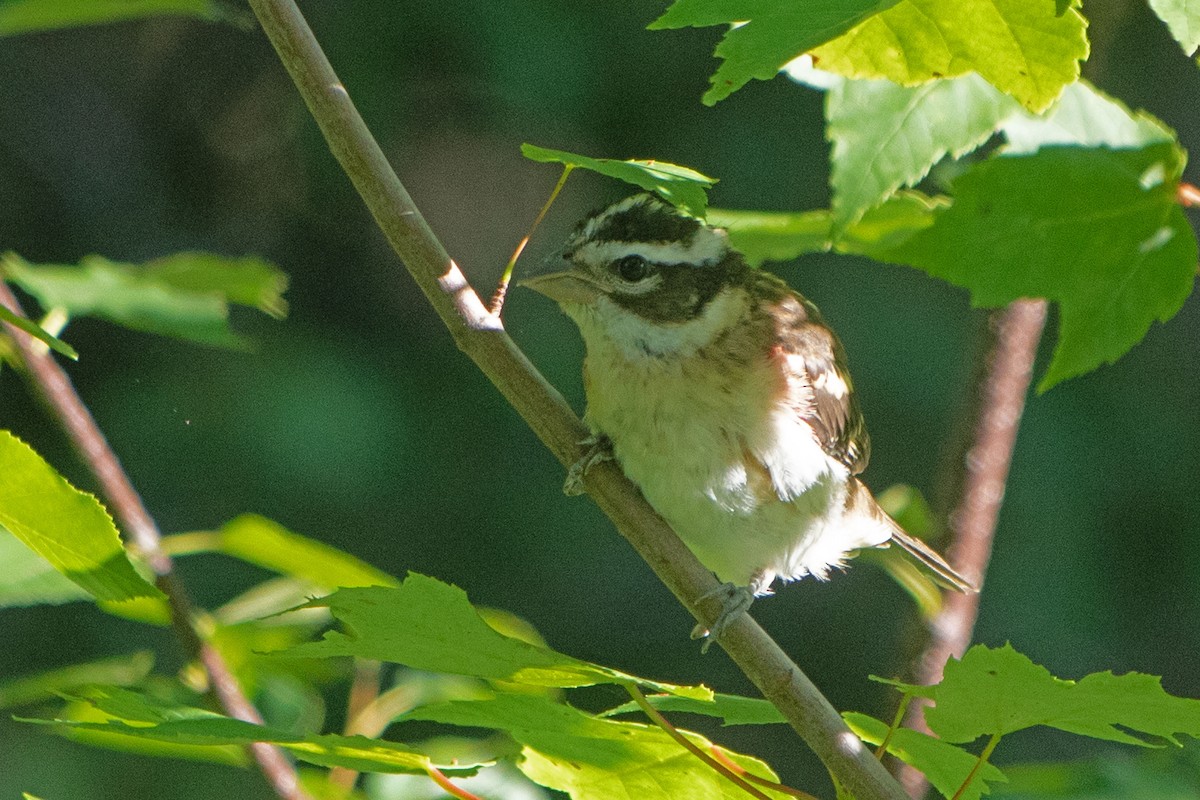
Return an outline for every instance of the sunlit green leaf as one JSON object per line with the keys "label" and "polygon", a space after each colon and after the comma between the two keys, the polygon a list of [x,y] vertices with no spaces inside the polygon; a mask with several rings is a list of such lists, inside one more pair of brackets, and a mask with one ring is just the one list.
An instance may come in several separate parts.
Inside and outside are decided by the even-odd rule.
{"label": "sunlit green leaf", "polygon": [[[715,693],[711,700],[667,695],[650,695],[646,699],[652,706],[661,711],[690,713],[719,718],[725,726],[737,725],[786,723],[787,720],[777,708],[765,699]],[[606,717],[626,713],[642,713],[640,706],[632,701],[609,710],[602,715]]]}
{"label": "sunlit green leaf", "polygon": [[278,317],[287,311],[280,294],[286,287],[286,276],[270,264],[255,258],[225,258],[205,253],[182,253],[141,265],[114,262],[96,255],[83,258],[78,266],[32,264],[11,253],[3,256],[3,273],[36,298],[45,309],[61,308],[70,316],[96,316],[136,330],[172,336],[209,345],[240,348],[248,344],[229,327],[230,304],[250,305]]}
{"label": "sunlit green leaf", "polygon": [[728,31],[714,52],[723,62],[710,80],[712,86],[704,95],[703,102],[712,105],[728,96],[753,79],[766,80],[773,78],[786,63],[815,47],[838,37],[865,19],[895,4],[898,0],[812,0],[800,3],[789,0],[676,0],[660,18],[650,25],[651,30],[741,23]]}
{"label": "sunlit green leaf", "polygon": [[711,209],[708,216],[709,223],[727,229],[733,246],[744,254],[750,263],[757,266],[766,261],[787,261],[807,253],[833,251],[840,253],[870,255],[895,248],[915,234],[933,224],[937,210],[948,205],[946,198],[930,198],[915,192],[899,192],[881,205],[866,212],[861,219],[849,226],[835,242],[833,238],[833,213],[826,210],[802,212],[767,212]]}
{"label": "sunlit green leaf", "polygon": [[226,523],[218,532],[183,534],[167,538],[166,545],[175,553],[211,552],[222,553],[278,573],[300,579],[315,586],[331,589],[342,587],[373,586],[396,586],[400,583],[393,577],[349,554],[318,541],[290,531],[274,521],[255,514],[244,514]]}
{"label": "sunlit green leaf", "polygon": [[1107,147],[1115,149],[1139,149],[1153,144],[1176,141],[1174,133],[1160,121],[1142,110],[1134,114],[1125,106],[1082,80],[1067,87],[1051,108],[1039,115],[1025,113],[1013,115],[1004,122],[1003,131],[1008,143],[1005,153],[1033,152],[1044,146],[1059,144],[1074,144],[1091,147]]}
{"label": "sunlit green leaf", "polygon": [[1148,0],[1150,6],[1154,11],[1167,25],[1172,35],[1181,46],[1188,56],[1194,55],[1200,46],[1200,0]]}
{"label": "sunlit green leaf", "polygon": [[894,247],[872,249],[872,258],[911,265],[969,290],[975,306],[999,307],[1022,297],[1042,297],[1058,302],[1060,313],[1059,339],[1053,358],[1039,386],[1043,391],[1058,382],[1114,361],[1141,340],[1154,320],[1170,320],[1190,293],[1196,276],[1197,246],[1194,232],[1174,198],[1184,157],[1175,146],[1162,143],[1138,150],[1119,151],[1070,147],[1045,147],[1034,154],[988,159],[962,175],[954,185],[954,204],[937,214],[933,224]]}
{"label": "sunlit green leaf", "polygon": [[598,159],[562,151],[543,148],[529,144],[523,144],[521,149],[524,156],[532,160],[545,163],[557,163],[585,169],[629,183],[657,194],[664,200],[697,217],[704,217],[707,205],[707,190],[718,181],[689,168],[665,162],[650,160],[626,160]]}
{"label": "sunlit green leaf", "polygon": [[701,697],[711,697],[711,691],[701,686],[683,687],[649,681],[570,657],[547,648],[506,636],[491,628],[473,607],[460,588],[411,572],[399,588],[374,587],[342,589],[328,597],[310,601],[304,608],[329,608],[348,632],[328,631],[322,641],[304,644],[282,651],[282,655],[309,657],[349,656],[394,662],[418,669],[542,686],[569,687],[608,683],[638,682],[655,690]]}
{"label": "sunlit green leaf", "polygon": [[326,767],[338,766],[361,771],[415,773],[424,773],[430,765],[448,774],[472,774],[480,764],[434,764],[425,753],[402,744],[359,736],[292,734],[265,726],[242,721],[197,708],[159,703],[143,695],[114,687],[94,687],[79,697],[110,718],[104,722],[84,722],[66,719],[50,720],[26,719],[22,721],[51,725],[79,732],[103,733],[116,737],[143,739],[171,744],[213,747],[264,742],[275,744],[287,750],[300,760]]}
{"label": "sunlit green leaf", "polygon": [[974,72],[1034,112],[1048,107],[1079,75],[1079,62],[1087,57],[1086,21],[1075,7],[1058,14],[1054,0],[906,0],[870,18],[841,37],[813,51],[813,58],[819,68],[853,78],[882,78],[910,87],[936,79],[955,77]]}
{"label": "sunlit green leaf", "polygon": [[0,433],[0,525],[68,578],[100,600],[122,601],[140,597],[162,598],[161,592],[136,572],[124,549],[112,520],[94,497],[75,489],[27,445],[5,430]]}
{"label": "sunlit green leaf", "polygon": [[158,15],[186,15],[208,20],[217,20],[224,15],[216,0],[5,0],[0,6],[0,36],[114,22]]}
{"label": "sunlit green leaf", "polygon": [[18,328],[44,343],[57,352],[75,360],[79,359],[77,351],[67,343],[49,333],[33,322],[10,311],[7,307],[0,305],[0,320]]}
{"label": "sunlit green leaf", "polygon": [[129,686],[137,684],[149,674],[154,664],[153,652],[139,651],[131,654],[67,666],[37,674],[0,682],[0,708],[11,708],[56,697],[60,694],[88,684],[110,684],[118,686]]}
{"label": "sunlit green leaf", "polygon": [[[676,800],[680,798],[745,798],[743,790],[712,769],[705,767],[689,752],[658,727],[596,718],[542,696],[505,694],[488,700],[456,701],[421,707],[403,716],[402,720],[428,720],[463,726],[504,730],[525,748],[518,766],[529,778],[542,785],[568,793],[575,800],[610,800],[614,798],[639,798],[643,800]],[[722,754],[750,773],[774,782],[778,779],[768,766],[757,759],[718,748]],[[711,742],[695,733],[681,732],[705,752],[714,746]],[[785,798],[789,795],[762,788],[769,797]]]}
{"label": "sunlit green leaf", "polygon": [[[954,797],[978,763],[977,756],[957,746],[908,728],[901,728],[895,731],[889,743],[888,752],[922,772],[932,785],[946,798]],[[842,714],[850,728],[868,744],[879,745],[888,732],[888,725],[867,715],[853,712]],[[1007,777],[996,767],[989,763],[983,766],[963,794],[959,795],[959,800],[977,800],[990,791],[989,783],[1003,782]]]}
{"label": "sunlit green leaf", "polygon": [[898,188],[915,186],[942,157],[958,157],[971,151],[990,138],[1003,121],[1021,110],[1021,106],[973,73],[956,79],[935,81],[908,88],[886,80],[840,80],[829,90],[826,98],[827,137],[832,144],[831,165],[832,206],[836,227],[840,230],[892,195]]}
{"label": "sunlit green leaf", "polygon": [[1138,673],[1115,675],[1110,672],[1091,673],[1077,682],[1054,677],[1049,671],[1007,645],[998,649],[976,644],[960,659],[951,659],[946,665],[942,682],[935,687],[923,687],[935,704],[924,711],[929,728],[942,740],[954,743],[970,742],[984,735],[1005,734],[1040,725],[1090,737],[1131,744],[1149,744],[1132,733],[1155,736],[1177,744],[1178,733],[1200,738],[1200,700],[1173,697],[1163,690],[1160,677]]}

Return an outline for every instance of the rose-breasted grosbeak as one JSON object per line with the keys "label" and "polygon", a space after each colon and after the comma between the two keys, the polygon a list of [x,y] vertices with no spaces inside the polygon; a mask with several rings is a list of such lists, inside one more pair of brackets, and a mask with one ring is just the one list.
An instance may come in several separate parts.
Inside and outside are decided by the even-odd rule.
{"label": "rose-breasted grosbeak", "polygon": [[588,424],[595,434],[592,451],[568,476],[567,490],[577,492],[582,472],[611,446],[611,454],[698,558],[722,580],[723,613],[711,631],[715,636],[778,578],[788,582],[809,575],[822,579],[862,548],[897,544],[950,587],[967,591],[971,585],[930,548],[907,533],[880,508],[858,475],[866,466],[871,448],[840,342],[813,304],[772,274],[750,268],[741,254],[731,248],[725,230],[710,227],[645,193],[627,198],[583,220],[561,254],[568,268],[523,283],[556,301],[580,329],[587,349],[584,371]]}

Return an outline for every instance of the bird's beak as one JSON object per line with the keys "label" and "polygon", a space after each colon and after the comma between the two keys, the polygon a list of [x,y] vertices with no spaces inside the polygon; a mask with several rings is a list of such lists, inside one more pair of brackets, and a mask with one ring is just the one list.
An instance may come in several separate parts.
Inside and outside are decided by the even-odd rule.
{"label": "bird's beak", "polygon": [[569,269],[547,274],[520,281],[517,285],[532,289],[548,297],[561,305],[565,303],[584,305],[592,304],[602,293],[601,288],[590,277],[576,269]]}

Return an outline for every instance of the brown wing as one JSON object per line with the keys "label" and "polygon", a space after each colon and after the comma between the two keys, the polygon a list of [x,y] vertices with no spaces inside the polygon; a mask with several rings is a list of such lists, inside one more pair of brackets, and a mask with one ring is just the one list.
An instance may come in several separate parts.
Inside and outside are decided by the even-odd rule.
{"label": "brown wing", "polygon": [[[870,454],[870,441],[846,364],[846,357],[840,342],[830,328],[825,325],[815,305],[779,281],[776,301],[772,305],[777,346],[794,370],[797,365],[803,365],[804,375],[797,376],[807,385],[803,387],[807,402],[799,404],[807,422],[813,429],[825,451],[848,467],[853,475],[866,469]],[[760,273],[761,288],[766,289],[765,280],[778,281],[774,277]]]}

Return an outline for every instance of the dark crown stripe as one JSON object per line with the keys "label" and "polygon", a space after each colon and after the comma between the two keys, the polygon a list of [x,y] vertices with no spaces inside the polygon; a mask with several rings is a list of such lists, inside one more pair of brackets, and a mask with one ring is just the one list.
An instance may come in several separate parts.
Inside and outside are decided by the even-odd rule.
{"label": "dark crown stripe", "polygon": [[702,225],[698,220],[684,216],[671,207],[651,198],[645,200],[615,213],[603,220],[589,240],[603,242],[637,242],[656,243],[676,241],[687,246]]}

